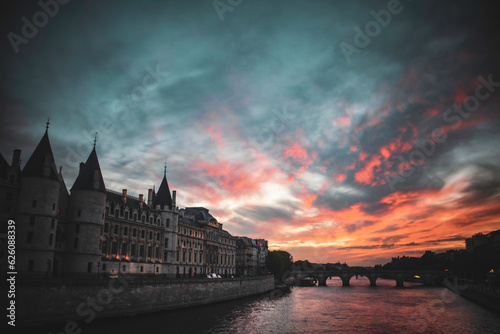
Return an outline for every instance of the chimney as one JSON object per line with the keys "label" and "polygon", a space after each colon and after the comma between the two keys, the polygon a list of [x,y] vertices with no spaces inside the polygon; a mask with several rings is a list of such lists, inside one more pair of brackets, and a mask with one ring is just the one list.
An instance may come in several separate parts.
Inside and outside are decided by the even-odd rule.
{"label": "chimney", "polygon": [[21,151],[20,149],[16,149],[13,151],[12,166],[12,167],[16,167],[20,165],[20,159]]}
{"label": "chimney", "polygon": [[152,191],[153,191],[152,189],[148,189],[148,200],[147,205],[150,206],[152,205]]}
{"label": "chimney", "polygon": [[126,203],[127,199],[127,189],[122,189],[122,198],[124,203]]}
{"label": "chimney", "polygon": [[174,209],[175,211],[176,205],[176,190],[173,190],[172,195],[172,206]]}
{"label": "chimney", "polygon": [[144,201],[144,196],[143,194],[139,194],[139,204],[142,209]]}

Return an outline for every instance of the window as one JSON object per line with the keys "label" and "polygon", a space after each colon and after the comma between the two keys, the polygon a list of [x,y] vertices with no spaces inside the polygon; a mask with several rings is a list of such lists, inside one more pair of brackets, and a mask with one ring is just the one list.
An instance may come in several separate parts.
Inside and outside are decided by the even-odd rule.
{"label": "window", "polygon": [[160,239],[160,233],[157,233],[157,241],[161,240]]}
{"label": "window", "polygon": [[155,250],[155,257],[157,261],[159,257],[159,247],[156,247]]}
{"label": "window", "polygon": [[129,217],[129,213],[127,210],[125,213],[125,217],[124,217],[127,221]]}
{"label": "window", "polygon": [[188,255],[188,262],[191,263],[191,250]]}
{"label": "window", "polygon": [[33,232],[29,231],[27,234],[27,243],[32,243],[33,236]]}
{"label": "window", "polygon": [[92,271],[92,262],[88,262],[87,271],[87,273],[91,273]]}
{"label": "window", "polygon": [[185,262],[186,260],[186,252],[187,251],[183,250],[183,254],[182,261]]}
{"label": "window", "polygon": [[49,236],[49,246],[52,246],[53,242],[53,236],[52,232]]}
{"label": "window", "polygon": [[159,271],[159,267],[157,265],[156,270],[157,274]]}
{"label": "window", "polygon": [[128,227],[124,227],[124,235],[127,236],[128,234]]}
{"label": "window", "polygon": [[106,264],[102,264],[102,270],[105,271],[106,271]]}
{"label": "window", "polygon": [[149,221],[151,225],[152,223],[153,225],[153,217],[150,217]]}
{"label": "window", "polygon": [[118,234],[118,230],[119,226],[117,225],[115,225],[114,228],[114,233],[117,234]]}
{"label": "window", "polygon": [[152,256],[152,247],[150,246],[148,246],[148,257],[151,258]]}
{"label": "window", "polygon": [[55,225],[55,219],[52,219],[51,222],[51,229],[54,229]]}
{"label": "window", "polygon": [[106,234],[109,230],[109,223],[105,223],[104,228],[104,232],[106,232]]}
{"label": "window", "polygon": [[80,227],[79,223],[78,225],[77,223],[75,226],[75,233],[79,233]]}
{"label": "window", "polygon": [[121,255],[124,256],[126,256],[127,250],[127,245],[126,243],[122,243]]}
{"label": "window", "polygon": [[167,248],[168,248],[168,238],[165,238],[164,243],[164,247]]}
{"label": "window", "polygon": [[36,217],[30,217],[29,224],[29,226],[34,226],[35,218]]}
{"label": "window", "polygon": [[168,217],[166,220],[166,227],[169,227],[170,223],[170,219]]}
{"label": "window", "polygon": [[194,261],[195,264],[197,261],[197,252],[194,252],[194,257],[193,255]]}
{"label": "window", "polygon": [[140,250],[139,255],[140,257],[144,257],[144,245],[140,245]]}
{"label": "window", "polygon": [[200,251],[199,256],[199,262],[202,263],[202,254]]}
{"label": "window", "polygon": [[114,241],[112,243],[112,252],[111,250],[112,255],[116,255],[117,253],[117,243],[118,242]]}
{"label": "window", "polygon": [[153,233],[151,230],[149,233],[149,238],[150,240],[153,239]]}
{"label": "window", "polygon": [[143,214],[142,218],[142,222],[145,223],[145,217]]}
{"label": "window", "polygon": [[77,248],[78,246],[78,238],[74,238],[74,248]]}
{"label": "window", "polygon": [[141,238],[145,238],[145,230],[142,230],[141,233]]}
{"label": "window", "polygon": [[78,210],[78,217],[80,217],[82,212],[81,210]]}
{"label": "window", "polygon": [[35,200],[33,200],[32,203],[32,207],[35,208],[36,208],[37,201]]}
{"label": "window", "polygon": [[115,209],[115,217],[118,217],[119,215],[119,210],[117,209]]}
{"label": "window", "polygon": [[140,272],[143,272],[144,268],[142,265],[140,268]]}
{"label": "window", "polygon": [[56,204],[54,203],[53,202],[52,210],[55,211]]}
{"label": "window", "polygon": [[136,244],[132,244],[131,247],[131,257],[135,257],[136,255]]}
{"label": "window", "polygon": [[138,220],[137,219],[137,213],[134,213],[133,218],[134,221]]}
{"label": "window", "polygon": [[164,252],[164,256],[163,261],[166,262],[168,261],[168,252]]}
{"label": "window", "polygon": [[176,254],[176,261],[179,261],[179,251],[177,251]]}
{"label": "window", "polygon": [[102,245],[102,253],[106,253],[107,251],[107,240],[103,240]]}

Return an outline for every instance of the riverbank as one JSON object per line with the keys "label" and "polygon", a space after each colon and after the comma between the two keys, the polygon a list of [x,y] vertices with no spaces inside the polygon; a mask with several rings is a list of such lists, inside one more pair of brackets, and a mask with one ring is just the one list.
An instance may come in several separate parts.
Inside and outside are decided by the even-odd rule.
{"label": "riverbank", "polygon": [[48,280],[31,282],[24,282],[18,286],[19,293],[16,300],[18,325],[36,325],[40,324],[70,321],[83,321],[89,323],[97,318],[132,315],[206,304],[266,293],[274,289],[274,276],[269,276],[249,278],[225,279],[181,279],[173,280],[147,279],[131,276],[121,276],[115,279],[52,281]]}
{"label": "riverbank", "polygon": [[468,284],[467,288],[459,291],[459,295],[499,314],[500,314],[500,294],[498,290],[493,288],[489,287],[482,286],[478,284]]}

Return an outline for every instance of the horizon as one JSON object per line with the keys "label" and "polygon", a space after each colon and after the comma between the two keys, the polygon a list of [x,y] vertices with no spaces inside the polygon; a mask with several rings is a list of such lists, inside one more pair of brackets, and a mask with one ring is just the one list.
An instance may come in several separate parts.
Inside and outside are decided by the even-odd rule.
{"label": "horizon", "polygon": [[494,26],[496,18],[491,3],[462,5],[454,3],[419,3],[408,1],[315,2],[244,2],[229,7],[214,7],[214,2],[95,2],[90,0],[59,5],[31,35],[22,27],[44,9],[37,3],[9,4],[3,22],[2,72],[0,102],[2,116],[0,152],[9,164],[14,149],[20,148],[23,167],[45,132],[45,123],[50,116],[49,137],[58,169],[60,165],[68,191],[77,177],[79,163],[88,158],[97,132],[96,149],[106,188],[137,197],[161,182],[165,164],[170,190],[176,190],[178,207],[203,206],[233,235],[267,239],[271,250],[287,250],[295,259],[319,263],[346,263],[352,267],[384,264],[399,256],[420,256],[427,250],[438,253],[465,248],[465,238],[500,229],[500,111],[499,45]]}

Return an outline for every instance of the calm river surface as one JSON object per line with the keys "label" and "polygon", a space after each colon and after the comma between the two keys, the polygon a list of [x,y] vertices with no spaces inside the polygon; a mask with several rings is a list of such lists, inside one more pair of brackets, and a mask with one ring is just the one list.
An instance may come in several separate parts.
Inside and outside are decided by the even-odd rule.
{"label": "calm river surface", "polygon": [[[500,316],[456,295],[444,288],[434,288],[415,285],[407,285],[403,288],[395,288],[395,282],[378,279],[376,288],[370,288],[368,279],[351,279],[351,287],[342,288],[340,280],[328,280],[328,287],[295,287],[290,294],[284,295],[271,294],[180,310],[128,317],[101,319],[88,324],[80,322],[81,334],[89,333],[130,333],[139,334],[160,333],[340,333],[500,333]],[[55,333],[62,331],[63,325],[51,329]]]}

